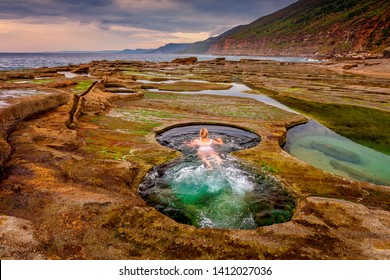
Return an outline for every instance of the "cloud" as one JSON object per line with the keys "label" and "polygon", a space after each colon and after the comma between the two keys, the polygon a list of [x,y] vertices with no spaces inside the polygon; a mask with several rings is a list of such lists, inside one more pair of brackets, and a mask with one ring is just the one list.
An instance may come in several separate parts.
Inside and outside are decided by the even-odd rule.
{"label": "cloud", "polygon": [[[24,28],[29,30],[40,29],[43,33],[45,29],[55,33],[55,29],[65,33],[65,27],[71,28],[67,33],[67,38],[71,38],[73,30],[75,42],[81,32],[94,32],[98,34],[89,34],[89,39],[99,43],[99,34],[110,40],[115,40],[123,44],[122,48],[132,48],[132,46],[143,46],[156,47],[160,45],[156,38],[165,42],[169,39],[175,39],[179,42],[187,42],[192,38],[203,40],[210,36],[217,35],[235,26],[248,23],[264,15],[268,14],[292,3],[295,0],[244,0],[240,1],[226,0],[194,0],[190,1],[178,0],[16,0],[0,0],[0,19],[3,23],[0,27],[0,51],[4,51],[8,43],[4,43],[11,35],[2,31],[8,28]],[[25,32],[30,42],[37,40],[37,36],[33,37]],[[45,40],[52,42],[56,41],[53,35],[52,39],[46,36]],[[102,46],[114,45],[113,42],[107,43]],[[37,34],[38,30],[32,33]]]}

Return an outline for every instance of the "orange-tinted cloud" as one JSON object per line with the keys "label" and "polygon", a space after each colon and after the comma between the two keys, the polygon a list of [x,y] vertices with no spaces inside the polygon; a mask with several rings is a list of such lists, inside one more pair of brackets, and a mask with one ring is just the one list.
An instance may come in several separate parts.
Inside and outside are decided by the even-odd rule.
{"label": "orange-tinted cloud", "polygon": [[170,0],[92,0],[86,1],[76,0],[0,0],[0,52],[52,51],[67,50],[107,50],[112,49],[119,50],[127,48],[154,48],[170,42],[180,43],[198,41],[220,33],[237,25],[249,22],[295,1],[293,0],[244,0],[240,1],[226,0],[196,0],[192,1]]}

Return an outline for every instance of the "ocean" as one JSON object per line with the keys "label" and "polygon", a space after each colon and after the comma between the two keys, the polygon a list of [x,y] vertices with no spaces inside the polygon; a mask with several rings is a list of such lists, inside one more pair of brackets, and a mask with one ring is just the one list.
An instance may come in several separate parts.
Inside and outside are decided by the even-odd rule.
{"label": "ocean", "polygon": [[317,62],[319,61],[308,58],[296,57],[271,57],[249,56],[225,56],[207,55],[175,54],[137,54],[115,53],[0,53],[0,71],[23,69],[30,68],[51,67],[66,66],[71,64],[75,65],[94,61],[111,60],[149,61],[154,62],[169,62],[176,58],[194,56],[196,56],[200,61],[205,60],[211,60],[220,57],[224,57],[228,60],[236,61],[244,58],[248,59],[271,60],[285,62]]}

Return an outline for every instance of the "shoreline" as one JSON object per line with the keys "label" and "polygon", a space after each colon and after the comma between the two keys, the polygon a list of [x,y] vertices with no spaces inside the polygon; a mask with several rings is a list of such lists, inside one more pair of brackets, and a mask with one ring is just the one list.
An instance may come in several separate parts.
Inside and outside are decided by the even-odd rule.
{"label": "shoreline", "polygon": [[[11,56],[14,55],[21,55],[22,57],[29,56],[34,56],[39,57],[39,56],[55,58],[58,56],[66,58],[79,57],[85,56],[98,58],[96,61],[111,60],[117,60],[115,59],[132,61],[155,62],[169,62],[176,58],[183,58],[191,56],[193,57],[197,57],[198,61],[205,61],[220,58],[226,56],[222,56],[210,54],[137,54],[115,53],[54,53],[0,53],[0,64],[4,68],[7,61],[6,61],[1,64],[1,55]],[[60,64],[55,64],[52,62],[39,62],[37,66],[33,67],[26,67],[23,63],[23,66],[14,67],[14,69],[2,69],[0,72],[6,71],[21,70],[36,69],[48,67],[68,67],[74,65],[85,64],[92,63],[95,59],[92,60],[88,59],[82,59],[78,58],[71,61],[70,64],[65,61]],[[233,61],[238,61],[241,59],[255,59],[260,61],[264,61],[268,60],[275,61],[281,60],[287,62],[303,60],[310,60],[313,58],[297,57],[268,57],[244,55],[240,56],[236,55],[230,55],[225,59]],[[31,61],[27,61],[24,63],[32,63]],[[12,66],[8,66],[8,68],[12,68]],[[273,58],[277,60],[272,60]]]}
{"label": "shoreline", "polygon": [[[224,59],[228,61],[251,60],[262,62],[270,61],[273,62],[286,63],[313,64],[338,72],[342,72],[354,74],[367,75],[386,78],[390,78],[390,58],[372,57],[351,58],[347,57],[338,58],[330,57],[324,58],[320,57],[292,56],[271,56],[249,55],[229,55],[207,54],[162,54],[166,56],[166,60],[151,61],[145,60],[139,61],[142,62],[159,63],[170,62],[174,56],[182,58],[190,57],[197,57],[199,61],[204,61],[219,59]],[[66,69],[78,65],[104,61],[104,59],[94,61],[57,65],[52,66],[46,65],[40,65],[32,68],[28,67],[6,69],[0,70],[0,73],[16,71],[34,71],[39,69],[52,68],[59,68]],[[92,55],[98,54],[105,55],[121,55],[126,56],[129,54],[121,53],[87,52],[46,52],[24,53],[0,53],[9,55],[18,54],[54,55],[58,54],[73,55],[91,54]],[[162,56],[160,54],[132,54],[128,56],[140,57],[149,56]],[[203,57],[199,60],[197,56]],[[234,57],[237,59],[232,60],[230,59]],[[304,61],[297,61],[301,59]],[[131,61],[135,60],[126,60]]]}

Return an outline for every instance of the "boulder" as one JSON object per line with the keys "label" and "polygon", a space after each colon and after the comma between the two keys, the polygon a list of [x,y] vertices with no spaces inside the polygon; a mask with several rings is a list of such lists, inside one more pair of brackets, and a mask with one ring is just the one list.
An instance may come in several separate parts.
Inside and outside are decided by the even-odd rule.
{"label": "boulder", "polygon": [[343,66],[344,71],[345,70],[349,70],[353,68],[358,67],[358,64],[347,64]]}
{"label": "boulder", "polygon": [[172,63],[185,64],[193,64],[197,62],[197,57],[189,57],[185,58],[178,58],[173,60]]}

